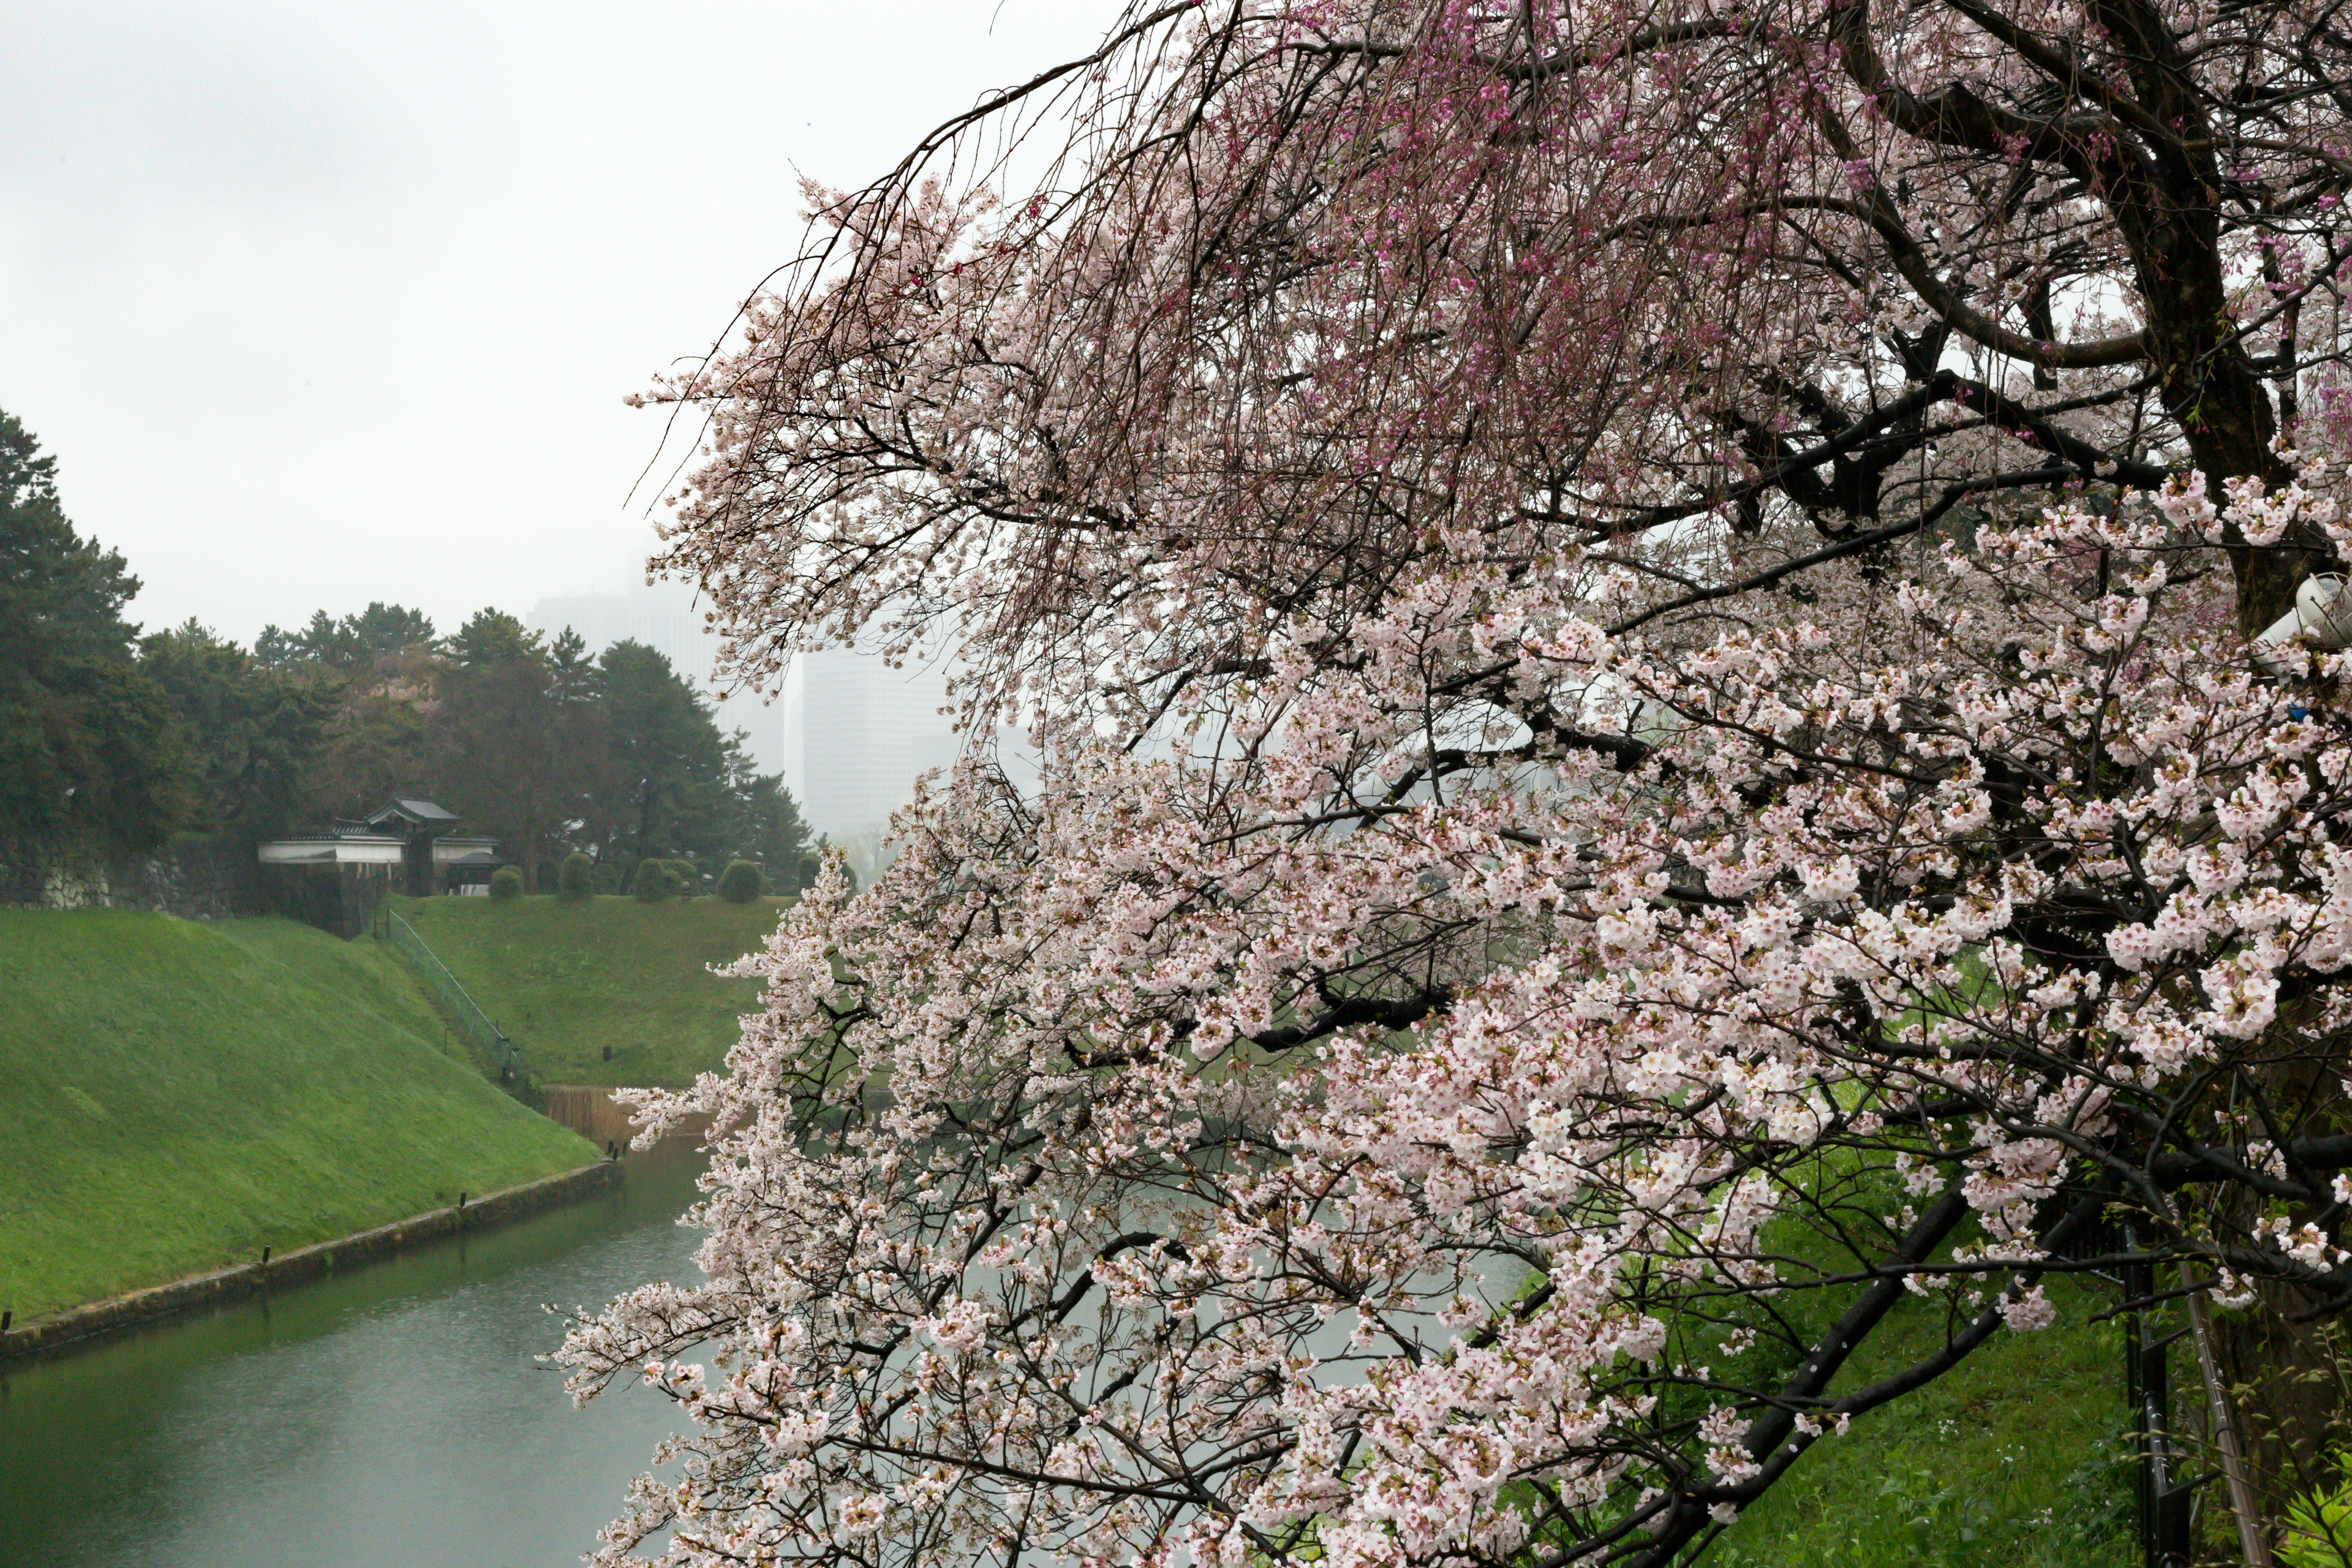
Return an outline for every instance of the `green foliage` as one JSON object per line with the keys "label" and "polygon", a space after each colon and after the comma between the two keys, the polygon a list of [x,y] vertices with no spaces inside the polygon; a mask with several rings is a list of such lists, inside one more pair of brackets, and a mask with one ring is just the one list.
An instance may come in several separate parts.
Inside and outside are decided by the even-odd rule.
{"label": "green foliage", "polygon": [[677,895],[676,879],[667,862],[658,858],[648,858],[639,864],[632,879],[631,894],[639,903],[653,904],[667,902]]}
{"label": "green foliage", "polygon": [[2344,1568],[2352,1563],[2352,1457],[2338,1454],[2335,1460],[2343,1477],[2338,1486],[2315,1489],[2295,1499],[2289,1506],[2287,1526],[2276,1548],[2276,1557],[2284,1568]]}
{"label": "green foliage", "polygon": [[150,636],[141,643],[141,668],[163,694],[173,715],[176,742],[193,764],[199,825],[251,841],[284,835],[302,805],[307,780],[325,746],[337,696],[331,680],[308,672],[272,668],[194,622]]}
{"label": "green foliage", "polygon": [[524,881],[521,872],[512,866],[501,866],[493,873],[488,885],[488,896],[495,901],[511,901],[520,899],[524,890]]}
{"label": "green foliage", "polygon": [[193,622],[147,638],[133,658],[134,630],[118,613],[138,586],[120,558],[76,537],[56,505],[53,465],[13,420],[0,426],[0,838],[75,838],[107,850],[145,850],[185,825],[259,839],[368,813],[394,793],[430,794],[503,847],[531,893],[541,889],[543,866],[576,849],[591,852],[602,887],[614,891],[622,867],[661,858],[676,875],[668,896],[704,889],[701,867],[739,858],[790,866],[807,846],[807,830],[779,775],[758,773],[739,733],[721,736],[706,701],[657,650],[624,640],[595,658],[570,628],[551,639],[496,608],[480,610],[442,643],[422,612],[380,602],[340,619],[320,609],[299,631],[267,627],[249,653]]}
{"label": "green foliage", "polygon": [[784,788],[781,774],[760,773],[749,757],[743,731],[738,731],[726,739],[725,750],[729,776],[730,822],[726,847],[733,855],[772,867],[793,867],[806,850],[810,837],[793,795]]}
{"label": "green foliage", "polygon": [[763,879],[758,867],[746,860],[738,859],[730,862],[720,875],[717,886],[718,896],[730,903],[744,904],[760,896],[763,889]]}
{"label": "green foliage", "polygon": [[309,776],[305,792],[305,815],[316,817],[361,816],[382,805],[388,795],[415,786],[426,775],[429,739],[425,715],[413,700],[389,691],[356,693],[346,687],[340,705],[327,723],[323,748]]}
{"label": "green foliage", "polygon": [[0,1070],[10,1084],[0,1121],[0,1305],[27,1316],[257,1255],[265,1244],[282,1251],[430,1209],[465,1190],[480,1193],[588,1163],[596,1152],[577,1136],[527,1110],[485,1079],[396,955],[365,937],[349,943],[284,920],[193,922],[130,910],[0,911],[0,973],[7,974],[10,1006],[0,1010]]}
{"label": "green foliage", "polygon": [[730,803],[724,743],[704,701],[657,651],[632,640],[614,643],[602,657],[609,753],[614,774],[593,825],[602,843],[628,858],[718,850],[727,837]]}
{"label": "green foliage", "polygon": [[551,647],[509,615],[485,608],[470,619],[450,641],[451,661],[438,675],[439,707],[434,721],[435,776],[442,803],[501,840],[531,892],[539,890],[541,863],[560,851],[568,828],[590,814],[594,795],[608,775],[601,764],[604,725],[590,667],[576,635],[568,632]]}
{"label": "green foliage", "polygon": [[774,929],[784,901],[763,898],[743,906],[715,898],[647,907],[617,896],[568,907],[546,899],[494,909],[479,899],[404,900],[396,906],[479,1004],[524,1050],[541,1082],[686,1086],[700,1072],[719,1070],[740,1032],[739,1017],[759,1008],[760,982],[715,976],[709,970],[757,948]]}
{"label": "green foliage", "polygon": [[338,619],[320,610],[297,633],[268,626],[255,641],[252,658],[266,670],[312,679],[333,703],[320,749],[306,777],[298,815],[316,826],[321,818],[362,816],[398,791],[422,789],[430,776],[431,749],[425,713],[436,695],[437,669],[433,623],[420,611],[374,601],[364,611]]}
{"label": "green foliage", "polygon": [[541,634],[527,629],[517,617],[489,606],[477,612],[448,641],[447,655],[459,668],[478,668],[518,661],[538,664],[544,659],[545,650]]}
{"label": "green foliage", "polygon": [[373,601],[364,611],[338,619],[316,610],[302,631],[289,633],[273,625],[266,626],[255,641],[254,657],[270,668],[289,670],[312,668],[360,679],[381,674],[387,668],[429,653],[435,635],[432,621],[419,610]]}
{"label": "green foliage", "polygon": [[55,484],[56,463],[16,418],[0,412],[0,838],[68,839],[109,850],[136,852],[152,847],[194,815],[197,806],[186,780],[188,765],[164,696],[132,660],[134,628],[121,613],[139,587],[121,555],[77,534],[62,510]]}
{"label": "green foliage", "polygon": [[580,902],[591,898],[594,894],[595,862],[583,852],[573,851],[563,858],[559,868],[558,884],[558,896],[566,902]]}

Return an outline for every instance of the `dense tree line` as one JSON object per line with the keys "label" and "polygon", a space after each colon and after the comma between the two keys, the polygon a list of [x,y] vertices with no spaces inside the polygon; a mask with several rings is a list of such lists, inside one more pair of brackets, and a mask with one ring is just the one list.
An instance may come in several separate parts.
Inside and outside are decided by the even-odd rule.
{"label": "dense tree line", "polygon": [[739,857],[765,865],[777,883],[792,878],[809,842],[795,803],[777,774],[760,773],[740,732],[722,732],[707,701],[657,649],[625,640],[593,655],[574,631],[550,638],[488,607],[443,637],[422,611],[379,602],[339,619],[320,609],[298,629],[267,626],[249,649],[194,622],[142,637],[122,611],[140,585],[121,557],[76,533],[56,494],[56,463],[16,419],[0,413],[0,839],[137,854],[189,832],[253,842],[373,810],[394,791],[426,792],[499,842],[531,889],[552,884],[552,865],[574,848],[590,854],[613,889],[644,858],[688,859],[709,870]]}

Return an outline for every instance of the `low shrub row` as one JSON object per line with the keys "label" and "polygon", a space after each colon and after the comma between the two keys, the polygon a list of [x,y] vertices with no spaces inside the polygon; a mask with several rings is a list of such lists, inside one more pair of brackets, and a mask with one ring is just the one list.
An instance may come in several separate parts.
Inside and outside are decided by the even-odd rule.
{"label": "low shrub row", "polygon": [[[681,897],[691,897],[705,890],[706,879],[694,862],[681,858],[647,858],[640,862],[627,880],[627,891],[640,902],[657,903]],[[558,866],[557,896],[564,901],[578,902],[603,891],[619,891],[617,874],[612,867],[602,867],[584,853],[573,852]],[[709,886],[722,900],[748,904],[769,891],[767,876],[758,865],[739,858],[730,863]],[[511,866],[499,868],[490,879],[489,897],[502,902],[520,897],[525,889],[520,872]]]}

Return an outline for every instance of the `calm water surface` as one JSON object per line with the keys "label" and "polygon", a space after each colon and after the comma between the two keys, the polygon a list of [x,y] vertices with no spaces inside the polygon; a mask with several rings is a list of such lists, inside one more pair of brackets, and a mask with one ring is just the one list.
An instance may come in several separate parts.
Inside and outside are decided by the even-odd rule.
{"label": "calm water surface", "polygon": [[0,1565],[61,1568],[539,1568],[578,1561],[659,1438],[680,1425],[667,1401],[642,1388],[619,1389],[574,1412],[555,1373],[534,1363],[562,1335],[541,1304],[594,1305],[647,1278],[692,1279],[695,1236],[673,1223],[692,1197],[697,1159],[683,1150],[631,1157],[627,1180],[611,1195],[213,1312],[184,1318],[63,1359],[0,1371]]}

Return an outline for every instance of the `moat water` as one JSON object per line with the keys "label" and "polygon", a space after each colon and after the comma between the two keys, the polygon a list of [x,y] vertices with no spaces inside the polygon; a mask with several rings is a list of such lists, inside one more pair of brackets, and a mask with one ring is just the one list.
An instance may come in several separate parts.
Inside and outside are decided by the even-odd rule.
{"label": "moat water", "polygon": [[182,1317],[58,1359],[0,1369],[0,1564],[69,1568],[545,1568],[578,1562],[662,1436],[682,1425],[667,1400],[641,1387],[616,1389],[576,1412],[554,1373],[533,1360],[560,1342],[562,1324],[541,1307],[596,1306],[637,1281],[698,1278],[690,1260],[697,1236],[674,1223],[691,1200],[698,1159],[684,1147],[630,1158],[626,1180],[614,1193],[495,1230],[448,1239],[354,1271],[209,1312]]}

